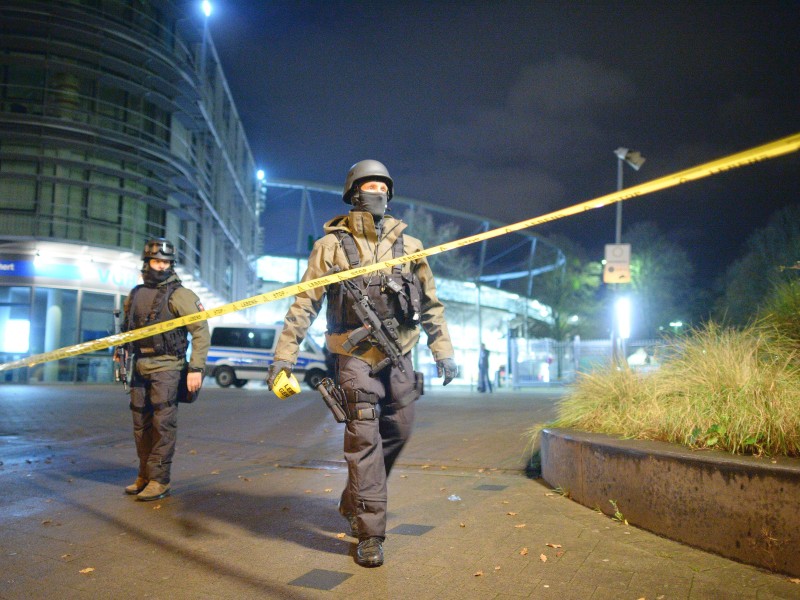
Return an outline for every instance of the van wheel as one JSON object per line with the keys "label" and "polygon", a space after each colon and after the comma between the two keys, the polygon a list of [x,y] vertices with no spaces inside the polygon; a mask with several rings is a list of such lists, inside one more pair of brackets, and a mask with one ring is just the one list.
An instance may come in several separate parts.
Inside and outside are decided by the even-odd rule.
{"label": "van wheel", "polygon": [[317,369],[313,369],[306,374],[304,381],[312,390],[316,390],[317,387],[325,377],[325,372],[321,370]]}
{"label": "van wheel", "polygon": [[216,382],[219,386],[224,388],[228,387],[233,384],[236,379],[234,371],[229,367],[220,367],[215,374],[215,378]]}
{"label": "van wheel", "polygon": [[234,382],[234,386],[237,388],[241,388],[245,386],[246,385],[248,380],[244,379],[236,379]]}

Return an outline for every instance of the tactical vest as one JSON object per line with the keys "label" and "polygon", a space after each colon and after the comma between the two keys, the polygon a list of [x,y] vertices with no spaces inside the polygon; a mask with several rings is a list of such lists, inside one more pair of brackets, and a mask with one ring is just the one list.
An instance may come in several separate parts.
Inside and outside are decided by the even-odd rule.
{"label": "tactical vest", "polygon": [[[421,316],[421,285],[415,273],[402,273],[402,265],[394,265],[391,274],[374,273],[364,276],[358,276],[344,282],[338,282],[327,286],[327,333],[341,333],[362,327],[363,323],[352,309],[353,304],[366,294],[381,320],[395,318],[403,326],[413,328],[419,324]],[[360,267],[360,258],[353,236],[343,231],[335,231],[334,235],[338,238],[347,258],[350,268]],[[395,259],[404,254],[404,245],[403,236],[399,235],[392,246],[392,254]]]}
{"label": "tactical vest", "polygon": [[[131,330],[170,320],[175,318],[169,307],[169,300],[174,291],[181,286],[180,282],[171,282],[155,288],[140,285],[135,287],[131,292],[128,312],[126,316],[125,331]],[[135,355],[139,357],[149,357],[166,355],[184,358],[188,347],[187,331],[185,327],[180,327],[169,331],[131,342]]]}

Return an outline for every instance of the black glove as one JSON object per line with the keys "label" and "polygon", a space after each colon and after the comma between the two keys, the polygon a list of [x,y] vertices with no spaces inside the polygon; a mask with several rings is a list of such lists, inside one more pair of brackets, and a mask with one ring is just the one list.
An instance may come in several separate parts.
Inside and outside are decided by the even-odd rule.
{"label": "black glove", "polygon": [[284,371],[288,377],[292,372],[293,364],[288,361],[281,360],[277,360],[270,364],[266,381],[269,389],[272,390],[274,382],[280,372]]}
{"label": "black glove", "polygon": [[436,361],[438,375],[444,377],[443,385],[445,386],[453,380],[458,375],[458,367],[453,358],[446,358]]}

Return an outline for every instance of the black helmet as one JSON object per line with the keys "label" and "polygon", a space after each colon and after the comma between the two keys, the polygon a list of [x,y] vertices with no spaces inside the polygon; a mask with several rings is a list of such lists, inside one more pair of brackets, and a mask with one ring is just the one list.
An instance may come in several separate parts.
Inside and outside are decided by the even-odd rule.
{"label": "black helmet", "polygon": [[175,262],[175,249],[173,244],[165,238],[152,238],[146,242],[142,255],[142,260],[148,261],[151,259],[160,259]]}
{"label": "black helmet", "polygon": [[362,160],[351,167],[347,174],[343,192],[343,201],[348,204],[352,204],[351,198],[359,183],[365,180],[376,180],[383,181],[388,187],[388,199],[391,199],[393,195],[393,181],[386,167],[380,162],[376,160]]}

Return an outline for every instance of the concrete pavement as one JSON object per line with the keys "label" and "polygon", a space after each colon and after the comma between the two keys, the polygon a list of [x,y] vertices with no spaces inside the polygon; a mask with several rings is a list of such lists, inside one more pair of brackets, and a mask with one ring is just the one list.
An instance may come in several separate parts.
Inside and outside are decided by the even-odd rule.
{"label": "concrete pavement", "polygon": [[127,400],[118,386],[0,386],[0,598],[210,598],[417,598],[734,599],[800,598],[800,584],[786,577],[727,560],[630,527],[571,501],[524,474],[529,455],[525,432],[536,423],[552,419],[558,388],[481,394],[462,389],[435,389],[419,400],[415,433],[391,476],[386,565],[376,569],[362,569],[353,560],[354,543],[335,507],[346,476],[341,450],[341,431],[315,394],[308,391],[281,403],[266,388],[251,384],[241,390],[206,387],[197,403],[180,407],[178,448],[173,469],[173,496],[154,503],[139,503],[121,491],[135,477],[135,459]]}

